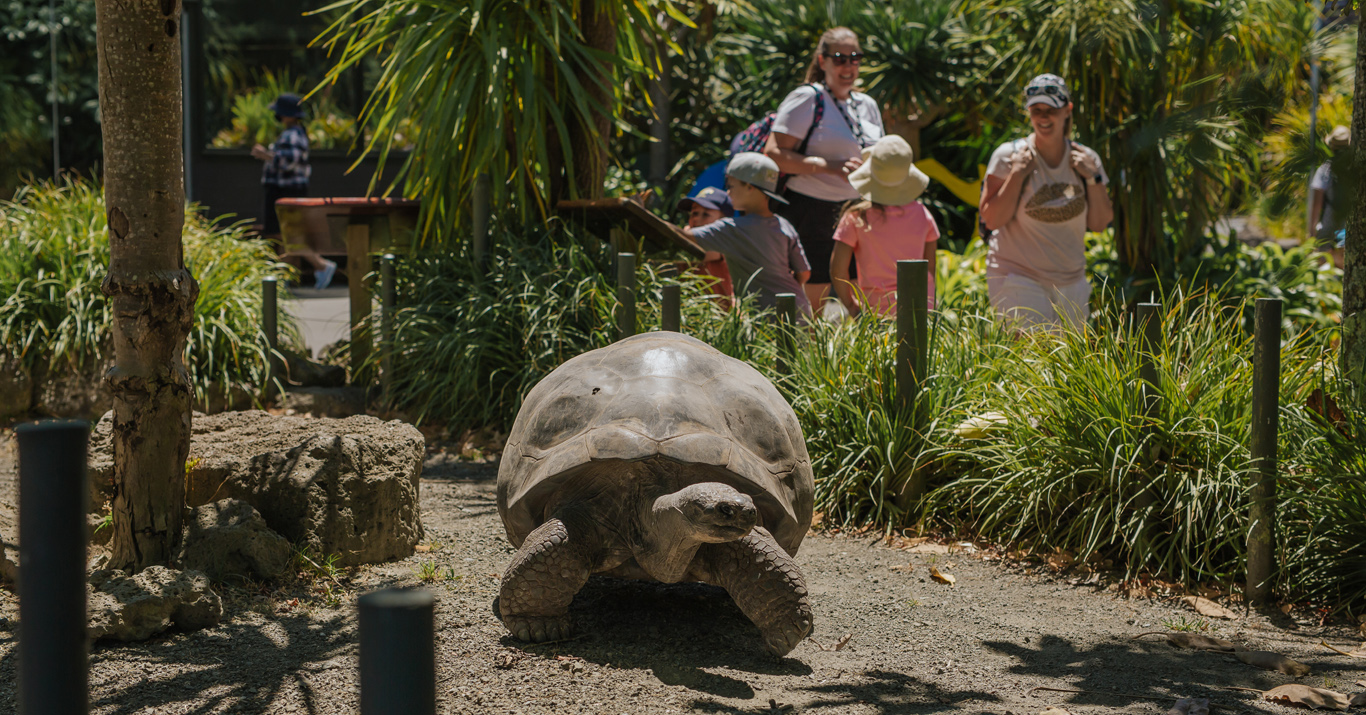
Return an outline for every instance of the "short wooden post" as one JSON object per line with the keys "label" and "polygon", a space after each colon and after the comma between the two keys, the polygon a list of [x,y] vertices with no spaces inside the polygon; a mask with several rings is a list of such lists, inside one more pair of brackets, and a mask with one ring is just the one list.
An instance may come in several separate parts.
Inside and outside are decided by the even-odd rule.
{"label": "short wooden post", "polygon": [[475,181],[472,194],[472,237],[474,258],[478,265],[484,266],[487,259],[489,230],[491,214],[491,180],[487,172],[480,172]]}
{"label": "short wooden post", "polygon": [[791,374],[791,361],[793,357],[795,336],[794,332],[797,321],[797,308],[796,295],[792,293],[780,293],[775,295],[776,301],[776,308],[779,321],[778,352],[776,367],[777,373],[781,375]]}
{"label": "short wooden post", "polygon": [[23,424],[15,428],[19,451],[19,554],[18,712],[22,715],[85,715],[88,711],[88,669],[86,581],[88,423],[74,419]]}
{"label": "short wooden post", "polygon": [[618,339],[624,339],[633,336],[636,331],[635,270],[635,254],[622,252],[617,254],[617,297],[619,305],[618,310]]}
{"label": "short wooden post", "polygon": [[1156,364],[1156,358],[1161,342],[1161,327],[1160,303],[1139,303],[1137,313],[1140,356],[1140,364],[1139,369],[1141,397],[1145,415],[1152,416],[1160,399],[1160,394]]}
{"label": "short wooden post", "polygon": [[394,339],[394,325],[396,305],[396,256],[390,253],[384,255],[381,260],[381,371],[382,389],[386,400],[388,399],[392,382]]}
{"label": "short wooden post", "polygon": [[661,325],[661,329],[665,331],[681,332],[681,286],[677,284],[669,284],[662,287]]}
{"label": "short wooden post", "polygon": [[435,715],[434,597],[425,590],[391,588],[365,594],[358,599],[359,629],[360,715]]}
{"label": "short wooden post", "polygon": [[928,329],[928,260],[897,260],[897,341],[896,371],[898,398],[901,408],[908,411],[914,408],[922,382],[927,371]]}
{"label": "short wooden post", "polygon": [[262,328],[265,338],[267,354],[267,370],[263,393],[268,400],[274,393],[274,381],[281,376],[279,361],[277,357],[279,344],[278,327],[278,296],[277,279],[271,275],[262,279]]}
{"label": "short wooden post", "polygon": [[1247,581],[1245,594],[1248,605],[1265,604],[1271,593],[1274,565],[1278,425],[1282,302],[1278,299],[1257,299],[1256,304],[1253,367],[1252,417],[1250,447],[1253,465],[1247,548]]}
{"label": "short wooden post", "polygon": [[364,279],[372,271],[371,246],[371,226],[365,222],[353,222],[347,226],[347,275],[351,322],[349,348],[351,379],[353,384],[364,385],[368,379],[362,373],[372,348],[372,331],[370,325],[372,295]]}

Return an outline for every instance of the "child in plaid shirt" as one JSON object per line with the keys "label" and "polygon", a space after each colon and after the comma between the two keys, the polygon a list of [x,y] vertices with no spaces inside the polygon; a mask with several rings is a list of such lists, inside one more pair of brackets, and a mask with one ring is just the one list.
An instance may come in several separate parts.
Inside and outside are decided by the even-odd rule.
{"label": "child in plaid shirt", "polygon": [[[303,113],[299,98],[292,94],[282,94],[270,107],[285,129],[269,148],[257,144],[252,149],[252,156],[264,162],[262,181],[264,196],[264,234],[270,239],[281,234],[275,204],[277,199],[288,197],[301,197],[307,195],[308,184],[311,173],[308,138],[302,124]],[[306,246],[290,252],[295,255],[299,255],[314,267],[315,288],[319,290],[328,287],[336,271],[336,264],[321,257],[313,247]]]}

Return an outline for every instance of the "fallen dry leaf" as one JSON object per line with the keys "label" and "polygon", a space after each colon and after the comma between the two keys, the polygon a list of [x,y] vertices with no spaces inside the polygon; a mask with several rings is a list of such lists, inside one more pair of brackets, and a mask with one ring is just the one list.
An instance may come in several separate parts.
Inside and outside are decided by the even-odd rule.
{"label": "fallen dry leaf", "polygon": [[1179,698],[1168,712],[1167,715],[1209,715],[1209,698]]}
{"label": "fallen dry leaf", "polygon": [[1040,715],[1071,715],[1070,711],[1054,706],[1049,706],[1040,712]]}
{"label": "fallen dry leaf", "polygon": [[1263,699],[1270,701],[1277,701],[1317,709],[1347,710],[1349,703],[1349,698],[1342,693],[1300,684],[1286,684],[1272,689],[1263,693]]}
{"label": "fallen dry leaf", "polygon": [[433,551],[431,544],[419,544],[415,547],[415,551],[419,553],[425,553]]}
{"label": "fallen dry leaf", "polygon": [[1281,672],[1295,677],[1299,677],[1309,674],[1310,670],[1308,666],[1280,654],[1267,651],[1257,651],[1239,650],[1234,653],[1235,657],[1246,664],[1265,669]]}
{"label": "fallen dry leaf", "polygon": [[1076,562],[1074,557],[1070,552],[1060,550],[1048,556],[1046,561],[1049,567],[1055,571],[1062,571],[1072,566]]}
{"label": "fallen dry leaf", "polygon": [[1166,636],[1167,641],[1172,645],[1183,648],[1224,652],[1234,652],[1238,650],[1238,646],[1234,642],[1223,639],[1192,633],[1171,633]]}
{"label": "fallen dry leaf", "polygon": [[1208,617],[1226,619],[1237,619],[1239,615],[1208,599],[1198,596],[1184,596],[1180,600],[1189,605],[1198,613]]}
{"label": "fallen dry leaf", "polygon": [[930,575],[933,579],[952,586],[955,585],[956,581],[955,577],[951,574],[945,574],[939,571],[937,567],[931,565]]}

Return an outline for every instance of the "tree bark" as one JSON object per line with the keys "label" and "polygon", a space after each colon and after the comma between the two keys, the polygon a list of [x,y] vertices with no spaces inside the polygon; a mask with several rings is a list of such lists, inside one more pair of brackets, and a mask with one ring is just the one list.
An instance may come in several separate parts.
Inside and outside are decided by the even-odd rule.
{"label": "tree bark", "polygon": [[[574,172],[572,184],[579,198],[597,198],[602,196],[608,159],[608,145],[611,129],[611,113],[614,102],[612,70],[605,62],[594,60],[591,69],[578,79],[595,106],[587,124],[577,121],[571,124],[569,151],[573,152]],[[615,51],[617,30],[607,7],[610,0],[581,0],[579,24],[587,45],[609,55]]]}
{"label": "tree bark", "polygon": [[[1344,264],[1342,337],[1341,344],[1341,365],[1344,376],[1356,386],[1359,399],[1366,403],[1366,242],[1366,211],[1361,210],[1366,204],[1366,181],[1358,181],[1353,209],[1347,217]],[[1366,166],[1366,101],[1366,6],[1360,13],[1353,112],[1351,132],[1352,138],[1349,149],[1345,153],[1351,159],[1346,171],[1355,172]]]}
{"label": "tree bark", "polygon": [[138,569],[170,563],[181,536],[184,502],[184,471],[189,445],[192,389],[182,358],[199,286],[185,267],[181,238],[184,216],[180,39],[180,0],[97,0],[99,92],[104,148],[104,190],[110,242],[110,268],[102,287],[112,306],[115,365],[106,376],[113,398],[114,499],[111,567]]}

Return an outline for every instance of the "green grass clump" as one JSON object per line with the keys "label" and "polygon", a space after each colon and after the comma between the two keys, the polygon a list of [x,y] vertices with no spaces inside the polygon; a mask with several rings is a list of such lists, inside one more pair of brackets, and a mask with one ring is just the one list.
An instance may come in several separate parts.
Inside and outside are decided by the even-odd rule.
{"label": "green grass clump", "polygon": [[[111,358],[111,311],[100,288],[109,268],[109,242],[101,187],[83,180],[68,179],[59,184],[42,183],[23,188],[11,202],[0,203],[0,294],[8,296],[0,308],[0,345],[31,371],[41,364],[56,369],[88,370]],[[209,222],[194,207],[187,207],[183,235],[186,265],[201,285],[185,357],[198,403],[244,391],[255,395],[265,380],[267,360],[261,336],[261,279],[267,276],[286,277],[287,269],[264,244],[247,238],[244,226]],[[285,314],[280,317],[286,333],[297,330]]]}

